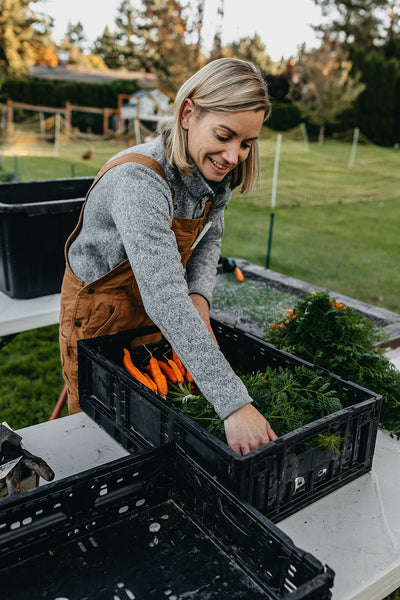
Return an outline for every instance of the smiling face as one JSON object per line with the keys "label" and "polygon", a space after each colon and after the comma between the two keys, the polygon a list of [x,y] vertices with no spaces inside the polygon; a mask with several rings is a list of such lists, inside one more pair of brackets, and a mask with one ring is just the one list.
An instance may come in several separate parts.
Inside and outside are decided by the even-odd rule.
{"label": "smiling face", "polygon": [[187,147],[189,155],[203,176],[210,181],[220,181],[240,163],[247,159],[252,145],[256,143],[264,118],[264,110],[255,111],[251,110],[232,113],[223,113],[201,112],[196,109],[191,99],[187,98],[181,114],[181,125],[187,132]]}

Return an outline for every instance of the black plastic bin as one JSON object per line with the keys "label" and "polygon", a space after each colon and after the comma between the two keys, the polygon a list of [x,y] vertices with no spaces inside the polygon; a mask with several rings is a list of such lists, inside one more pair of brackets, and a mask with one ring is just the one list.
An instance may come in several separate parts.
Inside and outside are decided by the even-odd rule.
{"label": "black plastic bin", "polygon": [[310,554],[298,549],[289,537],[250,506],[233,495],[183,452],[168,446],[127,457],[4,501],[0,509],[0,568],[2,595],[9,600],[24,600],[28,598],[51,598],[84,600],[141,600],[191,597],[224,600],[330,600],[335,573]]}
{"label": "black plastic bin", "polygon": [[65,242],[75,226],[86,194],[94,178],[90,177],[41,181],[9,183],[0,184],[0,290],[10,296],[18,299],[38,297],[59,292],[65,267],[64,254]]}
{"label": "black plastic bin", "polygon": [[[122,349],[129,346],[132,339],[154,329],[138,330],[80,341],[78,347],[80,404],[83,410],[98,423],[106,414],[120,431],[134,431],[155,447],[174,440],[236,493],[272,520],[277,522],[370,470],[372,464],[381,405],[381,396],[336,376],[289,353],[279,350],[259,338],[214,319],[212,325],[222,351],[233,367],[248,373],[264,369],[268,366],[293,368],[303,365],[332,377],[348,400],[344,409],[295,430],[244,456],[240,456],[173,405],[134,380],[122,366]],[[327,447],[318,446],[306,449],[307,443],[318,435],[329,432],[342,439],[339,454],[331,453]],[[169,346],[165,340],[165,348],[158,344],[161,356]]]}

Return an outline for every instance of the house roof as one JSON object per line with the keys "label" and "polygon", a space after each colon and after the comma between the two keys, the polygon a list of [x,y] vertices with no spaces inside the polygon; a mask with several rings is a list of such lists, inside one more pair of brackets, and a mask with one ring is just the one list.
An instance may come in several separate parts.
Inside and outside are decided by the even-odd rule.
{"label": "house roof", "polygon": [[138,71],[128,71],[108,69],[103,70],[97,69],[86,69],[69,66],[71,65],[52,67],[45,65],[34,65],[27,74],[27,77],[31,78],[51,80],[68,81],[91,83],[108,83],[117,80],[142,80],[154,82],[156,79],[155,75]]}

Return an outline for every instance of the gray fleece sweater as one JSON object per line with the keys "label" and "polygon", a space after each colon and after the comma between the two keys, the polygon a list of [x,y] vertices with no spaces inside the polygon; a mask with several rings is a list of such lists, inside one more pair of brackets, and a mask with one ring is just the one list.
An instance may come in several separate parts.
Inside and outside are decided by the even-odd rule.
{"label": "gray fleece sweater", "polygon": [[[205,396],[222,419],[251,401],[246,389],[218,348],[188,295],[195,292],[211,300],[224,225],[224,209],[231,197],[228,180],[215,184],[204,179],[195,166],[189,178],[167,163],[163,141],[159,137],[150,142],[124,150],[116,156],[129,152],[136,152],[152,157],[160,163],[175,194],[174,207],[169,187],[163,179],[149,168],[133,163],[122,164],[112,168],[103,176],[90,193],[84,211],[82,229],[70,248],[68,258],[72,270],[78,278],[88,283],[97,279],[128,258],[136,278],[146,312],[175,350]],[[213,207],[206,220],[212,224],[193,252],[185,271],[182,266],[174,234],[171,229],[173,216],[192,219],[201,217],[208,199],[212,199]]]}

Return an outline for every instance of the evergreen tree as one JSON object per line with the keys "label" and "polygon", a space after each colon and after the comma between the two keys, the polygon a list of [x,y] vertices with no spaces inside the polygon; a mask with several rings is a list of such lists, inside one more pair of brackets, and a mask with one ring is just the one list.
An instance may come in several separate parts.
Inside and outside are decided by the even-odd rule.
{"label": "evergreen tree", "polygon": [[360,96],[357,103],[357,109],[359,124],[362,131],[370,140],[377,144],[384,145],[391,145],[399,141],[400,122],[399,105],[400,74],[396,58],[388,60],[378,51],[365,56],[360,52],[357,58],[357,65],[362,75],[362,80],[367,88]]}
{"label": "evergreen tree", "polygon": [[122,0],[115,19],[116,31],[114,35],[119,57],[120,68],[131,70],[140,70],[143,66],[143,59],[142,55],[144,50],[143,37],[141,36],[138,21],[138,11],[132,5],[130,0]]}
{"label": "evergreen tree", "polygon": [[87,40],[86,36],[84,35],[84,31],[82,23],[79,20],[76,24],[68,23],[66,35],[65,37],[68,43],[72,46],[78,47],[82,52],[84,49],[85,43]]}
{"label": "evergreen tree", "polygon": [[114,34],[112,34],[108,26],[106,26],[101,36],[96,39],[93,46],[93,52],[101,57],[109,69],[118,69],[122,67],[124,58],[120,51],[120,49]]}

